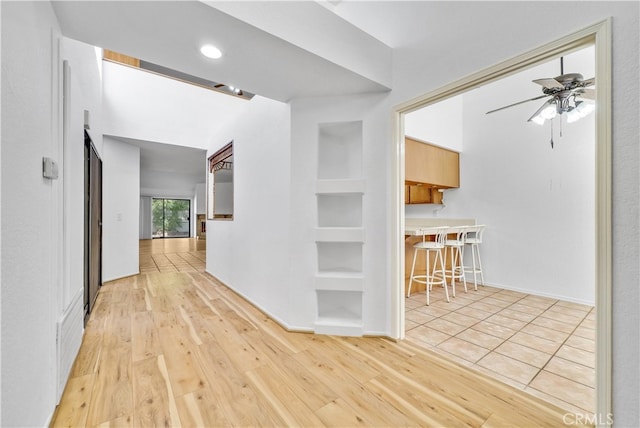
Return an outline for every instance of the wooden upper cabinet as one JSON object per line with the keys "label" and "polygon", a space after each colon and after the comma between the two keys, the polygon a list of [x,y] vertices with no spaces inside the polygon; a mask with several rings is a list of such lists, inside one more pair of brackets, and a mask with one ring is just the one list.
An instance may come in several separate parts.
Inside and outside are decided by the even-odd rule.
{"label": "wooden upper cabinet", "polygon": [[437,187],[434,187],[428,184],[405,184],[405,204],[442,204],[442,193],[439,192]]}
{"label": "wooden upper cabinet", "polygon": [[428,144],[406,137],[405,140],[405,180],[410,183],[425,183],[437,188],[456,188],[460,186],[459,173],[459,153],[453,151]]}

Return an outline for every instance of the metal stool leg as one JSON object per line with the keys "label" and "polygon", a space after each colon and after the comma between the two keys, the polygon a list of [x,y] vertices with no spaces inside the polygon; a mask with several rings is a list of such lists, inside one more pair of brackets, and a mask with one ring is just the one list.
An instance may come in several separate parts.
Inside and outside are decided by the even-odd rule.
{"label": "metal stool leg", "polygon": [[[432,285],[433,281],[433,274],[430,274],[430,256],[429,251],[425,251],[426,255],[426,267],[425,271],[426,279],[426,294],[427,306],[431,305],[430,304],[430,289]],[[434,263],[434,268],[435,266],[435,261]]]}
{"label": "metal stool leg", "polygon": [[480,254],[479,246],[476,243],[476,249],[478,261],[478,267],[481,281],[481,285],[485,286],[484,285],[484,281],[483,272]]}
{"label": "metal stool leg", "polygon": [[457,261],[456,266],[455,268],[458,273],[458,276],[462,278],[465,292],[466,293],[468,292],[465,274],[464,273],[464,266],[463,262],[464,256],[464,245],[461,245],[463,246],[457,248]]}
{"label": "metal stool leg", "polygon": [[414,254],[413,258],[412,267],[410,275],[410,280],[407,292],[407,297],[410,297],[410,293],[412,285],[413,279],[414,279],[415,267],[418,249],[414,250]]}
{"label": "metal stool leg", "polygon": [[[442,284],[445,290],[445,295],[448,303],[450,300],[448,291],[448,287],[446,279],[446,275],[443,258],[442,251],[443,250],[438,250],[436,253],[436,257],[434,261],[434,275],[435,277],[435,273],[437,264],[438,257],[440,261],[440,262],[442,277]],[[455,287],[454,289],[454,298],[455,296]]]}

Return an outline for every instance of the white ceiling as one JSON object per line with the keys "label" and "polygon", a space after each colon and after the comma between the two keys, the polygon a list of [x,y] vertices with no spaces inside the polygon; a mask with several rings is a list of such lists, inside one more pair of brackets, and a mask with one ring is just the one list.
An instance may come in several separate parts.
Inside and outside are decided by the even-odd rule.
{"label": "white ceiling", "polygon": [[114,139],[136,146],[140,148],[140,159],[141,173],[144,171],[150,171],[188,175],[194,175],[200,178],[195,183],[205,182],[203,173],[206,169],[206,150],[140,140],[116,136],[108,136]]}
{"label": "white ceiling", "polygon": [[412,44],[417,41],[428,39],[431,35],[438,34],[441,38],[447,34],[442,27],[442,7],[436,2],[423,0],[401,1],[331,1],[321,0],[318,2],[346,21],[379,40],[391,48],[398,48]]}
{"label": "white ceiling", "polygon": [[[136,2],[114,1],[53,1],[53,7],[65,36],[93,45],[119,52],[195,76],[241,88],[254,93],[280,101],[287,101],[293,98],[387,91],[390,83],[391,51],[389,47],[358,29],[314,2],[290,2],[284,8],[280,2],[240,2],[246,7],[236,13],[242,17],[255,8],[277,8],[272,15],[268,10],[260,9],[262,18],[247,23],[218,9],[236,3],[187,1],[144,1]],[[200,46],[206,43],[214,44],[224,52],[220,60],[208,60],[199,53]],[[274,27],[283,29],[276,36],[257,27],[270,17],[288,18],[277,21]],[[291,27],[287,32],[284,26],[288,21]],[[314,33],[319,37],[308,37]],[[315,22],[321,17],[322,23]]]}

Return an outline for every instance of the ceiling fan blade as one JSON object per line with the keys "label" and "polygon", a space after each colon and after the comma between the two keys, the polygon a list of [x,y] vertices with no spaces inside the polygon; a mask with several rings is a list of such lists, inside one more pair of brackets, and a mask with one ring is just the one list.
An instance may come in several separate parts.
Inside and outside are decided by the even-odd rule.
{"label": "ceiling fan blade", "polygon": [[595,83],[595,77],[593,77],[589,79],[584,79],[586,80],[582,81],[580,86],[584,87],[594,85]]}
{"label": "ceiling fan blade", "polygon": [[547,97],[549,96],[545,94],[540,96],[525,100],[509,105],[496,109],[486,112],[486,114],[489,114],[512,107],[528,102],[536,100]]}
{"label": "ceiling fan blade", "polygon": [[576,93],[580,96],[579,97],[587,99],[594,100],[596,99],[596,94],[595,89],[582,89]]}
{"label": "ceiling fan blade", "polygon": [[538,79],[531,81],[538,84],[542,86],[547,89],[564,89],[564,85],[552,78],[545,78],[541,79]]}

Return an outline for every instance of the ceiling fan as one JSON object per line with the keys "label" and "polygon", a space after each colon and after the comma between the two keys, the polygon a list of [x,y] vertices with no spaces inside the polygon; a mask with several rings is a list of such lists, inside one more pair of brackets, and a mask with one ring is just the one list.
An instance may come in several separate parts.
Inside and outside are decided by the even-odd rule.
{"label": "ceiling fan", "polygon": [[554,78],[546,78],[533,80],[533,82],[542,86],[543,95],[538,96],[496,109],[486,112],[489,114],[528,102],[544,98],[548,98],[544,103],[527,121],[542,125],[545,121],[553,118],[557,115],[561,115],[567,112],[567,122],[574,122],[587,115],[595,109],[595,90],[587,87],[595,84],[595,78],[585,79],[580,73],[572,73],[564,74],[563,65],[563,59],[561,56],[561,75]]}

